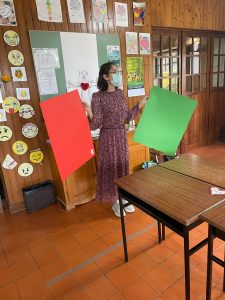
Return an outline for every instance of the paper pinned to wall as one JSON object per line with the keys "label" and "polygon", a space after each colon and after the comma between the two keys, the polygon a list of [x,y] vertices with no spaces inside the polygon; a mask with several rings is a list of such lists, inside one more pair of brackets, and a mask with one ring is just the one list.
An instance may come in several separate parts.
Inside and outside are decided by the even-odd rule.
{"label": "paper pinned to wall", "polygon": [[67,0],[67,5],[69,14],[70,22],[73,23],[84,23],[86,22],[85,19],[83,4],[83,1],[81,0]]}
{"label": "paper pinned to wall", "polygon": [[154,86],[151,90],[151,95],[150,99],[147,103],[137,127],[134,137],[134,141],[145,145],[169,155],[174,155],[194,111],[197,105],[197,101]]}
{"label": "paper pinned to wall", "polygon": [[131,97],[145,95],[144,82],[144,71],[143,58],[141,57],[128,57],[126,58],[127,76],[128,96],[129,97]]}
{"label": "paper pinned to wall", "polygon": [[3,162],[2,161],[2,166],[6,169],[11,170],[17,166],[17,162],[8,154],[7,154]]}
{"label": "paper pinned to wall", "polygon": [[125,36],[126,38],[126,54],[138,54],[138,43],[137,32],[126,32]]}
{"label": "paper pinned to wall", "polygon": [[140,54],[142,55],[149,54],[151,53],[150,40],[150,34],[148,33],[139,33],[139,44]]}
{"label": "paper pinned to wall", "polygon": [[41,68],[39,69],[48,68],[52,69],[55,68],[60,68],[60,62],[59,58],[58,49],[56,48],[34,48],[32,49],[34,61],[36,69],[37,68]]}
{"label": "paper pinned to wall", "polygon": [[62,22],[62,13],[60,0],[36,0],[37,14],[38,12],[38,18],[40,21],[53,22]]}
{"label": "paper pinned to wall", "polygon": [[108,22],[107,9],[107,7],[106,0],[92,0],[93,16],[93,20],[99,23],[103,23]]}
{"label": "paper pinned to wall", "polygon": [[0,103],[3,103],[3,99],[2,94],[0,89]]}
{"label": "paper pinned to wall", "polygon": [[27,81],[27,78],[26,71],[25,67],[11,67],[11,70],[13,81]]}
{"label": "paper pinned to wall", "polygon": [[133,2],[133,8],[134,24],[136,26],[142,26],[144,25],[145,11],[146,4],[145,2],[139,3],[141,2]]}
{"label": "paper pinned to wall", "polygon": [[127,3],[125,3],[115,2],[115,12],[116,26],[121,27],[128,27],[128,14]]}
{"label": "paper pinned to wall", "polygon": [[0,3],[0,26],[16,26],[17,24],[15,11],[14,2],[13,0],[9,0],[5,1],[6,0],[1,0]]}
{"label": "paper pinned to wall", "polygon": [[7,121],[6,112],[4,109],[0,109],[0,122],[4,122]]}
{"label": "paper pinned to wall", "polygon": [[16,88],[16,93],[17,97],[15,97],[19,100],[30,100],[30,92],[29,88]]}
{"label": "paper pinned to wall", "polygon": [[56,77],[55,69],[37,69],[37,73],[38,85],[40,95],[47,95],[54,94],[58,94],[58,89]]}

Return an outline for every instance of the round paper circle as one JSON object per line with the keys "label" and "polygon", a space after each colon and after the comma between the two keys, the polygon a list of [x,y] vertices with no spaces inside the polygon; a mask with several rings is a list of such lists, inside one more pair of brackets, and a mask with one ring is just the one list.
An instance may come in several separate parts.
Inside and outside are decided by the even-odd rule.
{"label": "round paper circle", "polygon": [[16,32],[12,30],[9,30],[5,32],[4,35],[4,39],[5,43],[9,45],[10,46],[14,47],[18,45],[20,40],[19,36]]}
{"label": "round paper circle", "polygon": [[30,156],[30,161],[34,163],[41,163],[44,157],[44,156],[43,152],[39,149],[31,151]]}
{"label": "round paper circle", "polygon": [[33,166],[29,163],[22,163],[18,168],[18,174],[23,177],[25,177],[30,176],[33,172]]}
{"label": "round paper circle", "polygon": [[15,154],[16,153],[17,155],[21,155],[25,153],[26,153],[26,152],[28,148],[27,144],[25,142],[21,141],[18,141],[14,142],[14,143],[12,147]]}
{"label": "round paper circle", "polygon": [[0,126],[0,141],[2,142],[10,140],[12,136],[12,132],[11,128],[10,128],[7,126]]}
{"label": "round paper circle", "polygon": [[14,114],[15,113],[19,110],[20,106],[20,102],[14,97],[6,97],[3,101],[2,106],[5,111],[10,114]]}
{"label": "round paper circle", "polygon": [[22,133],[25,137],[30,138],[31,138],[35,137],[38,133],[38,128],[36,124],[32,123],[26,123],[22,128]]}
{"label": "round paper circle", "polygon": [[24,57],[22,53],[18,50],[11,50],[8,55],[8,59],[11,64],[15,66],[19,66],[23,64],[24,60]]}
{"label": "round paper circle", "polygon": [[31,105],[25,104],[21,106],[19,110],[19,116],[23,118],[28,119],[32,117],[35,113],[33,107]]}

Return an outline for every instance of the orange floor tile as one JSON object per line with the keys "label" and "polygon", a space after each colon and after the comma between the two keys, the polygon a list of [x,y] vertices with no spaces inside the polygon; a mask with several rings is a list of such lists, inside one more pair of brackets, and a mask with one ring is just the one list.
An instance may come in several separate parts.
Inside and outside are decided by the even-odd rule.
{"label": "orange floor tile", "polygon": [[[124,264],[120,220],[114,216],[110,205],[101,205],[93,201],[68,212],[62,212],[57,205],[48,208],[29,215],[24,211],[14,215],[0,214],[0,300],[7,300],[40,300],[44,299],[71,300],[103,300],[107,299],[116,300],[126,299],[131,300],[153,299],[162,300],[184,300],[184,277],[183,244],[182,239],[170,230],[166,230],[166,240],[161,244],[157,244],[157,229],[155,221],[137,209],[135,213],[126,216],[127,234],[132,237],[128,242],[129,262]],[[206,271],[206,258],[207,250],[206,246],[191,257],[191,300],[205,299]],[[218,300],[225,299],[225,294],[222,290],[223,272],[221,266],[213,265],[213,279],[212,300]],[[212,146],[198,149],[192,152],[206,157],[225,160],[225,144],[217,144]],[[192,245],[207,235],[207,225],[203,224],[191,232],[191,241]],[[224,249],[224,243],[218,240],[215,244],[215,253],[223,259]]]}

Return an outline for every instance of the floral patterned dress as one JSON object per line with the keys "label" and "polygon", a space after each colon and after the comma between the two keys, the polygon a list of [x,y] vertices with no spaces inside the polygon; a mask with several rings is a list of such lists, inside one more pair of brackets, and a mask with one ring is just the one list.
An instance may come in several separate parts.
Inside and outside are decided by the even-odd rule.
{"label": "floral patterned dress", "polygon": [[117,186],[114,184],[114,180],[125,175],[129,174],[129,164],[128,149],[127,136],[124,124],[125,122],[133,120],[137,115],[140,109],[137,103],[132,109],[128,110],[126,99],[123,94],[122,90],[117,89],[113,92],[101,91],[93,94],[92,99],[91,106],[93,114],[93,118],[90,122],[91,130],[100,129],[99,144],[99,151],[97,173],[96,200],[102,202],[115,202],[118,198]]}

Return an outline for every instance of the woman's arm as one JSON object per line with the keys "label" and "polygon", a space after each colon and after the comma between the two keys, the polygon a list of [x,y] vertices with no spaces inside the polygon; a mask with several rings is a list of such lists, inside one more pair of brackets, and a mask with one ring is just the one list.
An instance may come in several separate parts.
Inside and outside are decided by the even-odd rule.
{"label": "woman's arm", "polygon": [[128,110],[128,118],[127,116],[128,121],[131,121],[135,119],[139,112],[142,107],[143,107],[147,100],[149,96],[146,96],[142,99],[141,99],[139,103],[138,103],[132,108]]}
{"label": "woman's arm", "polygon": [[87,113],[90,125],[91,130],[94,130],[102,128],[103,124],[103,119],[102,108],[100,98],[95,92],[92,97],[92,99],[91,106],[84,102],[82,102],[85,110]]}

